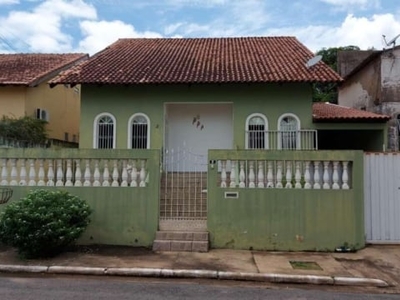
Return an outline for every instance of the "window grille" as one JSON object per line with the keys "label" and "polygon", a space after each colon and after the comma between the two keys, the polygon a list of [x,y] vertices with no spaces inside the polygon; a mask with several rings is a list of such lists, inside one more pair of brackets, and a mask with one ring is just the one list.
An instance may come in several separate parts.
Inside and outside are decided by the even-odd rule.
{"label": "window grille", "polygon": [[100,149],[109,149],[113,148],[114,144],[114,123],[113,119],[109,116],[104,116],[100,118],[99,118],[97,126],[97,148]]}
{"label": "window grille", "polygon": [[247,131],[248,135],[248,149],[265,149],[266,143],[266,126],[265,121],[262,117],[258,116],[254,116],[249,120],[248,125]]}
{"label": "window grille", "polygon": [[297,149],[298,145],[298,124],[297,120],[293,117],[289,116],[285,117],[283,117],[280,123],[281,139],[281,149],[286,149],[288,150]]}
{"label": "window grille", "polygon": [[131,148],[134,149],[147,149],[148,147],[148,131],[149,129],[148,122],[147,118],[143,115],[137,115],[132,119],[131,128]]}

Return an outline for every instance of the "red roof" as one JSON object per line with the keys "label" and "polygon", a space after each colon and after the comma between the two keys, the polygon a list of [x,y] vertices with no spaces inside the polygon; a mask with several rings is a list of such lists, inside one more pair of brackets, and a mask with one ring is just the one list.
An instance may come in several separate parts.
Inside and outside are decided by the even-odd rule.
{"label": "red roof", "polygon": [[54,77],[62,70],[73,65],[80,60],[88,57],[88,54],[74,53],[69,54],[0,54],[0,85],[20,85],[33,86],[50,77]]}
{"label": "red roof", "polygon": [[313,104],[313,120],[317,122],[328,122],[337,121],[354,122],[371,121],[380,122],[384,122],[388,121],[391,117],[386,115],[378,114],[353,108],[338,105],[329,103],[324,103],[320,102]]}
{"label": "red roof", "polygon": [[315,55],[294,37],[246,37],[244,38],[191,38],[121,39],[116,42],[78,66],[63,73],[64,74],[51,82],[55,84],[60,83],[77,84],[81,83],[94,84],[152,84],[175,83],[231,83],[238,82],[242,83],[273,82],[338,82],[342,80],[340,76],[324,63],[320,62],[310,68],[306,68],[306,62]]}

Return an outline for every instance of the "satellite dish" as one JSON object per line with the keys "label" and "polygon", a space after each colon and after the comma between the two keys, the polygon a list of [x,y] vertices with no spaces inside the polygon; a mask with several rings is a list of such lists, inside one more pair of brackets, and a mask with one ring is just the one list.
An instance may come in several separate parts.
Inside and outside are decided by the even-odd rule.
{"label": "satellite dish", "polygon": [[386,36],[384,35],[382,35],[384,41],[387,47],[388,46],[393,45],[394,48],[396,45],[396,41],[400,36],[400,34],[399,34],[396,36],[388,42],[386,40]]}
{"label": "satellite dish", "polygon": [[322,56],[320,55],[318,55],[314,57],[307,61],[306,66],[308,68],[312,67],[313,66],[319,62],[322,58]]}

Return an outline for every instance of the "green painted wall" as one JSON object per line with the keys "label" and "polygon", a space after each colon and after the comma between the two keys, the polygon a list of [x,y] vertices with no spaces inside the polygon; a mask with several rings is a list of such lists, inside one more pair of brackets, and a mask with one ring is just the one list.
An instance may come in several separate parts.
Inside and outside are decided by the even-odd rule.
{"label": "green painted wall", "polygon": [[[151,247],[158,227],[160,168],[160,155],[158,150],[98,150],[64,149],[57,150],[47,149],[0,149],[0,158],[71,158],[94,159],[100,158],[115,159],[138,158],[147,159],[147,168],[150,178],[147,187],[23,187],[17,186],[13,187],[13,196],[9,203],[15,201],[26,195],[30,190],[41,188],[65,190],[86,200],[94,211],[91,217],[92,221],[79,241],[80,244],[107,244]],[[0,205],[1,211],[6,205]]]}
{"label": "green painted wall", "polygon": [[[210,233],[211,248],[253,249],[259,250],[308,251],[332,251],[337,247],[347,244],[359,248],[364,247],[363,190],[363,156],[361,151],[248,151],[227,151],[209,150],[209,160],[229,159],[234,160],[319,160],[342,160],[351,161],[353,170],[352,183],[352,190],[329,190],[234,188],[221,188],[217,186],[218,176],[217,168],[209,167],[208,196],[208,229]],[[238,199],[228,199],[223,196],[226,191],[236,191],[240,194]]]}
{"label": "green painted wall", "polygon": [[312,128],[311,103],[311,88],[309,84],[243,84],[237,85],[190,85],[130,86],[82,86],[82,92],[80,141],[80,148],[93,148],[93,123],[96,116],[103,112],[113,113],[117,120],[117,149],[127,149],[127,140],[128,120],[135,113],[142,112],[149,116],[151,124],[151,148],[159,149],[163,146],[164,124],[164,103],[185,102],[234,102],[233,108],[234,128],[234,144],[239,149],[244,149],[245,137],[244,131],[246,118],[253,113],[262,113],[267,116],[270,130],[276,130],[278,119],[283,113],[293,113],[299,117],[303,128]]}
{"label": "green painted wall", "polygon": [[[245,120],[251,113],[263,113],[268,118],[269,130],[277,130],[278,118],[285,113],[292,113],[300,117],[302,129],[367,130],[378,130],[385,137],[385,124],[373,123],[368,124],[356,123],[312,123],[311,85],[301,83],[284,83],[282,84],[228,84],[216,85],[212,84],[204,85],[172,85],[114,86],[96,86],[86,85],[82,87],[81,119],[80,130],[80,148],[93,148],[93,123],[96,116],[103,112],[113,113],[117,120],[117,136],[116,149],[127,149],[127,142],[128,120],[135,113],[141,112],[149,116],[151,124],[151,148],[158,149],[163,147],[164,125],[164,103],[195,102],[199,103],[212,102],[228,102],[233,103],[234,137],[234,149],[245,149]],[[379,146],[374,144],[375,148]]]}

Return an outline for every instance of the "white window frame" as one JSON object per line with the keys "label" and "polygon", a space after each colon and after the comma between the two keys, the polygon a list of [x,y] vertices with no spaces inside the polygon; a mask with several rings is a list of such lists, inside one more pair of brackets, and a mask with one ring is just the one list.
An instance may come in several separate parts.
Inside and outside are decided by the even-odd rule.
{"label": "white window frame", "polygon": [[102,112],[95,117],[93,125],[93,147],[94,149],[98,149],[98,124],[99,120],[103,117],[109,117],[112,119],[113,123],[113,145],[112,149],[115,149],[116,145],[116,125],[117,127],[116,118],[110,113],[106,112]]}
{"label": "white window frame", "polygon": [[139,112],[141,113],[136,113],[131,116],[128,121],[128,128],[127,133],[128,131],[127,142],[127,149],[133,149],[132,146],[131,141],[132,143],[132,123],[135,118],[139,116],[145,118],[147,122],[147,144],[145,149],[150,149],[150,119],[146,114]]}
{"label": "white window frame", "polygon": [[[296,142],[296,148],[297,150],[301,149],[301,143],[300,134],[301,124],[300,120],[297,115],[296,115],[292,113],[286,113],[284,114],[283,114],[279,117],[277,125],[278,131],[278,149],[282,150],[282,134],[281,121],[286,117],[290,117],[295,119],[297,123],[297,127]],[[283,149],[286,150],[294,150],[292,149]]]}
{"label": "white window frame", "polygon": [[[255,113],[251,114],[247,117],[245,125],[245,149],[255,149],[253,150],[262,149],[269,149],[268,132],[268,121],[267,117],[263,114],[259,113]],[[259,117],[263,119],[264,121],[264,148],[249,148],[249,124],[251,119],[255,117]]]}

